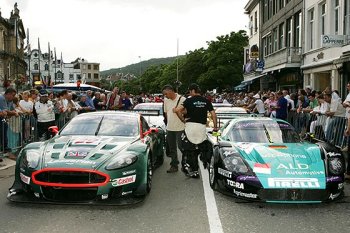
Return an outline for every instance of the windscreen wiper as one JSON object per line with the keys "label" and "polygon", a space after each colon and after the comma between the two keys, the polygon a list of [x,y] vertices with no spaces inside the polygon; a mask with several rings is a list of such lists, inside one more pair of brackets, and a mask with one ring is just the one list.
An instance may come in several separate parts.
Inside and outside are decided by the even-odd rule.
{"label": "windscreen wiper", "polygon": [[102,116],[101,122],[100,120],[98,127],[97,125],[97,128],[95,134],[96,137],[102,124],[102,122],[104,118],[104,116]]}
{"label": "windscreen wiper", "polygon": [[266,135],[270,143],[273,143],[273,141],[272,141],[269,133],[265,125],[263,123],[263,127]]}

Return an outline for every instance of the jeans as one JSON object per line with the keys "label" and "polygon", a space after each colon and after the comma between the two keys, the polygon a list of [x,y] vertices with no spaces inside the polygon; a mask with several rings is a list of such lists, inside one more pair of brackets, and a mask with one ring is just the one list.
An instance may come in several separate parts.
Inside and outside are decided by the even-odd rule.
{"label": "jeans", "polygon": [[177,167],[179,163],[179,161],[177,151],[178,147],[182,152],[181,141],[181,136],[184,131],[167,131],[167,135],[166,139],[169,150],[168,158],[169,157],[171,157],[171,161],[170,165],[174,167]]}

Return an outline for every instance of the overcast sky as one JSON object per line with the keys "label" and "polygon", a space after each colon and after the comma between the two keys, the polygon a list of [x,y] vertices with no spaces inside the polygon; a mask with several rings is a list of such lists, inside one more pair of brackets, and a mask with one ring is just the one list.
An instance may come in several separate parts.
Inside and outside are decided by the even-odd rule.
{"label": "overcast sky", "polygon": [[177,52],[177,38],[179,42],[179,55],[184,54],[189,51],[203,47],[206,48],[206,41],[215,40],[217,36],[228,34],[233,31],[247,30],[248,16],[244,14],[244,7],[249,0],[0,0],[0,6],[3,18],[9,18],[15,2],[17,2],[25,29],[29,28],[31,48],[38,48],[38,36],[40,40],[40,47],[43,52],[47,52],[49,41],[52,50],[56,47],[58,59],[62,51],[64,62],[70,62],[80,57],[92,62],[100,63],[100,70],[123,67],[141,61],[153,58],[176,56]]}

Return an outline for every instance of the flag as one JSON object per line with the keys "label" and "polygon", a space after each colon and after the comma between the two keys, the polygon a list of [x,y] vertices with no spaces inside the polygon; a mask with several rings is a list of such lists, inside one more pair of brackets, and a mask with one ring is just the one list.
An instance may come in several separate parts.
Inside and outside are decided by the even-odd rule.
{"label": "flag", "polygon": [[39,57],[41,53],[40,44],[40,39],[38,37],[38,45],[39,55]]}
{"label": "flag", "polygon": [[61,53],[61,57],[60,61],[61,69],[63,68],[63,64],[62,51]]}
{"label": "flag", "polygon": [[56,48],[54,48],[54,53],[55,65],[55,69],[57,66],[57,59],[56,52]]}
{"label": "flag", "polygon": [[29,54],[31,53],[31,49],[29,37],[29,28],[27,28],[27,46],[26,47],[28,55]]}
{"label": "flag", "polygon": [[48,41],[48,85],[51,86],[52,84],[50,72],[51,60],[51,53],[50,48],[50,44]]}
{"label": "flag", "polygon": [[263,174],[271,174],[271,168],[269,164],[267,164],[255,163],[254,165],[253,172]]}
{"label": "flag", "polygon": [[21,43],[19,35],[18,20],[16,20],[15,23],[15,28],[16,42],[17,48],[20,49],[21,47]]}

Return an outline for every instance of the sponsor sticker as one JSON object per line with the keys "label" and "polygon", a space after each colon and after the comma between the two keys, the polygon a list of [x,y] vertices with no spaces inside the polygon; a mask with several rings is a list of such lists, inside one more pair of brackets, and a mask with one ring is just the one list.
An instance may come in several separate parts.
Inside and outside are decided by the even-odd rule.
{"label": "sponsor sticker", "polygon": [[117,186],[128,185],[126,184],[134,183],[136,180],[136,175],[132,175],[132,176],[123,177],[121,178],[117,178],[112,180],[112,186],[116,187]]}
{"label": "sponsor sticker", "polygon": [[218,172],[219,174],[229,178],[233,177],[232,176],[232,172],[222,169],[223,168],[218,168]]}
{"label": "sponsor sticker", "polygon": [[266,174],[271,174],[271,168],[269,164],[267,164],[255,163],[254,166],[253,170],[255,173]]}
{"label": "sponsor sticker", "polygon": [[227,179],[227,184],[232,187],[240,189],[244,189],[244,184],[242,183],[230,180]]}
{"label": "sponsor sticker", "polygon": [[290,163],[286,164],[280,163],[277,167],[277,169],[295,170],[302,170],[309,169],[309,165],[308,164],[304,164],[298,163],[294,165],[295,164]]}
{"label": "sponsor sticker", "polygon": [[88,154],[88,152],[86,151],[70,151],[68,152],[67,153],[67,157],[79,157],[83,158],[87,156]]}
{"label": "sponsor sticker", "polygon": [[61,163],[73,164],[75,163],[80,164],[84,164],[95,165],[96,163],[97,162],[87,160],[83,160],[71,159],[66,159],[64,160],[51,160],[46,163],[50,164]]}
{"label": "sponsor sticker", "polygon": [[255,199],[257,198],[257,194],[249,193],[247,193],[235,190],[236,189],[233,189],[233,193],[237,196],[239,196],[247,198],[251,198]]}
{"label": "sponsor sticker", "polygon": [[319,182],[317,178],[268,178],[268,186],[271,188],[320,188],[320,186]]}
{"label": "sponsor sticker", "polygon": [[136,172],[135,168],[134,170],[126,171],[122,172],[122,175],[128,175],[136,173]]}
{"label": "sponsor sticker", "polygon": [[108,199],[108,194],[102,194],[101,197],[102,200]]}
{"label": "sponsor sticker", "polygon": [[23,182],[27,184],[30,184],[30,177],[27,176],[22,173],[20,173],[20,177],[22,181]]}
{"label": "sponsor sticker", "polygon": [[132,193],[134,191],[130,190],[132,191],[128,191],[122,192],[122,195],[127,195]]}

